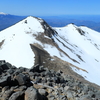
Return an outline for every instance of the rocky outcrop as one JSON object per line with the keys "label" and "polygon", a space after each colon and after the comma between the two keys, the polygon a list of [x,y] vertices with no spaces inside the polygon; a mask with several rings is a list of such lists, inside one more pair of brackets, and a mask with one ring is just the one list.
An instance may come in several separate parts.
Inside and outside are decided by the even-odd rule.
{"label": "rocky outcrop", "polygon": [[33,66],[31,69],[23,68],[24,67],[17,68],[14,66],[13,66],[5,61],[0,61],[0,68],[2,71],[1,75],[0,76],[0,100],[99,100],[100,98],[100,87],[95,87],[87,83],[82,82],[77,79],[76,79],[69,75],[65,75],[61,70],[57,71],[47,69],[49,68],[44,68],[43,66],[37,65]]}
{"label": "rocky outcrop", "polygon": [[42,19],[41,18],[33,17],[35,18],[39,21],[42,26],[44,30],[44,34],[49,37],[50,37],[51,39],[52,35],[57,35],[58,33],[51,27]]}

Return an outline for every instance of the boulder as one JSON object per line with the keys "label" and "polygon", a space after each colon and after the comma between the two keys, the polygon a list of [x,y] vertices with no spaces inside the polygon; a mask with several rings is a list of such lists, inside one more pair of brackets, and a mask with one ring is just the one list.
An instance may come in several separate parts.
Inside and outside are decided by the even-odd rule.
{"label": "boulder", "polygon": [[13,92],[12,90],[8,90],[6,91],[1,92],[3,93],[3,94],[0,100],[8,100],[11,95]]}
{"label": "boulder", "polygon": [[92,98],[87,95],[85,95],[81,97],[80,100],[92,100]]}
{"label": "boulder", "polygon": [[1,75],[3,71],[1,67],[0,68],[0,75]]}
{"label": "boulder", "polygon": [[40,89],[38,90],[40,94],[46,96],[47,93],[45,89]]}
{"label": "boulder", "polygon": [[6,63],[5,60],[0,60],[0,67],[4,64]]}
{"label": "boulder", "polygon": [[[68,100],[75,100],[74,92],[70,90],[69,90],[65,93],[67,93],[67,96]],[[84,98],[84,100],[85,100],[85,99]]]}
{"label": "boulder", "polygon": [[30,79],[25,75],[21,73],[17,75],[16,74],[15,79],[18,83],[18,85],[23,85],[28,83],[26,82],[30,82]]}
{"label": "boulder", "polygon": [[31,87],[28,88],[25,92],[25,100],[41,100],[43,99],[39,98],[40,96],[37,90],[38,89],[36,89],[31,86]]}
{"label": "boulder", "polygon": [[30,69],[30,71],[35,72],[40,72],[39,67],[41,65],[38,64],[34,66]]}
{"label": "boulder", "polygon": [[95,98],[98,100],[100,99],[100,90],[98,90],[96,94]]}
{"label": "boulder", "polygon": [[5,70],[12,68],[12,65],[11,64],[7,62],[8,63],[4,63],[1,67],[4,71]]}
{"label": "boulder", "polygon": [[24,92],[23,91],[20,91],[13,93],[8,100],[24,100]]}
{"label": "boulder", "polygon": [[9,75],[5,76],[2,76],[0,79],[0,86],[3,87],[9,85],[9,84],[11,81],[11,76]]}

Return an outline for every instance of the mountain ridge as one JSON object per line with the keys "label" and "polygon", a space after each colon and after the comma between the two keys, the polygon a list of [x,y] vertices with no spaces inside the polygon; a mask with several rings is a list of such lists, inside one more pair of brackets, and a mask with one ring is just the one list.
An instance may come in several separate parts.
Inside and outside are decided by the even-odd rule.
{"label": "mountain ridge", "polygon": [[[93,82],[99,85],[100,85],[100,82],[96,79],[99,79],[99,64],[100,58],[99,60],[100,50],[99,40],[100,36],[99,33],[90,29],[86,27],[79,27],[73,24],[70,24],[65,27],[59,28],[49,26],[43,19],[30,16],[25,19],[14,25],[0,32],[0,42],[1,46],[0,51],[0,60],[5,60],[18,67],[22,66],[25,67],[31,67],[35,64],[37,64],[44,65],[50,68],[54,68],[50,66],[56,64],[57,64],[57,59],[61,59],[63,61],[68,62],[72,65],[68,66],[74,71],[83,77],[87,80],[91,82]],[[48,62],[48,66],[44,64],[47,62]],[[59,62],[61,61],[59,60],[58,60]],[[54,64],[51,63],[55,62],[54,63]],[[95,54],[93,53],[96,52]],[[94,70],[94,75],[93,73]]]}
{"label": "mountain ridge", "polygon": [[[76,15],[71,16],[73,15],[67,15],[63,16],[37,16],[45,20],[50,26],[55,27],[62,27],[68,24],[73,23],[78,26],[86,26],[90,28],[99,32],[100,32],[100,26],[99,28],[100,24],[99,19],[100,21],[99,17],[100,19],[99,15],[97,16],[92,16],[94,15],[88,16],[89,15],[85,16],[87,15],[79,16],[81,15],[74,16]],[[15,24],[21,20],[22,20],[28,16],[21,16],[9,14],[3,15],[6,13],[0,15],[0,23],[3,23],[1,24],[0,25],[0,31],[9,27],[10,26]]]}

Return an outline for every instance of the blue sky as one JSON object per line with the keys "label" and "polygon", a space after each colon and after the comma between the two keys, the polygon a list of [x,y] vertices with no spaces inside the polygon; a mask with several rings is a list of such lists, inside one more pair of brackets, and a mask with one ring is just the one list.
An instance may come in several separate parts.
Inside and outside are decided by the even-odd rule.
{"label": "blue sky", "polygon": [[0,12],[3,12],[16,15],[41,15],[45,16],[50,15],[100,15],[100,0],[0,0]]}

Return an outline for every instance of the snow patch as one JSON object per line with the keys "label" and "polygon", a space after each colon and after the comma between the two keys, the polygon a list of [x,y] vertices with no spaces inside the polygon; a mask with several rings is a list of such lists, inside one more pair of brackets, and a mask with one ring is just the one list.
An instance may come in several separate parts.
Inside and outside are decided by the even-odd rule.
{"label": "snow patch", "polygon": [[3,12],[0,12],[1,15],[9,15]]}

